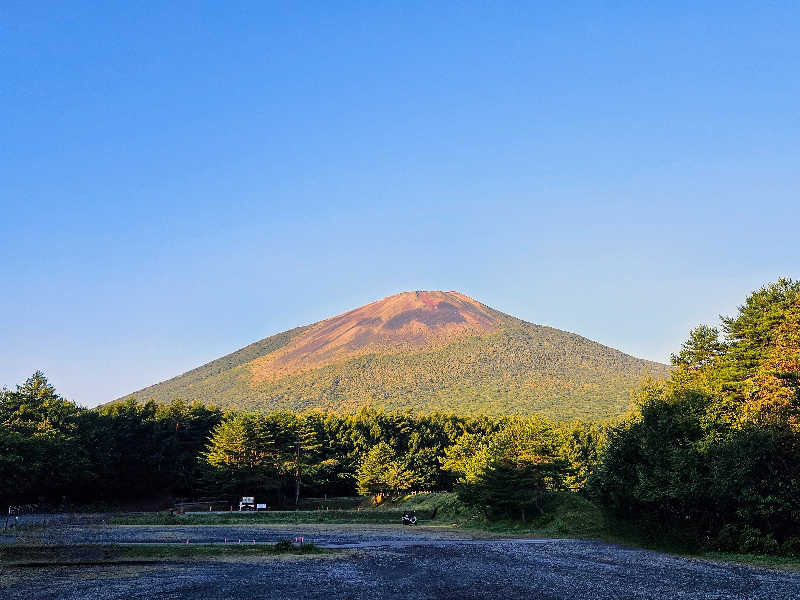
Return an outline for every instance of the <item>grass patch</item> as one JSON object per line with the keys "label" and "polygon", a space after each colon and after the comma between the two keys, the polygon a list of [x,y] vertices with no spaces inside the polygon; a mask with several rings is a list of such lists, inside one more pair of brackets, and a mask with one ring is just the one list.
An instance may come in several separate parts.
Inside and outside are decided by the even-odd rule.
{"label": "grass patch", "polygon": [[393,511],[401,514],[409,510],[416,510],[418,517],[422,515],[435,516],[434,522],[453,524],[459,527],[501,534],[524,534],[539,537],[583,537],[596,538],[606,532],[607,524],[601,509],[577,494],[567,492],[554,494],[546,500],[543,509],[543,514],[524,522],[517,520],[488,520],[479,512],[471,510],[459,501],[456,493],[430,493],[411,495],[393,503],[386,503],[374,509],[376,511]]}
{"label": "grass patch", "polygon": [[489,520],[481,515],[474,515],[464,522],[465,526],[501,534],[526,535],[548,538],[582,538],[606,540],[609,533],[608,523],[601,509],[590,501],[574,493],[564,492],[553,494],[544,500],[542,514],[524,521],[518,520]]}
{"label": "grass patch", "polygon": [[169,560],[188,559],[208,559],[235,556],[267,556],[325,554],[332,552],[312,544],[295,545],[290,541],[283,541],[275,544],[235,545],[209,544],[184,545],[156,544],[71,545],[14,545],[0,546],[0,564],[7,566],[33,566],[90,565],[161,562]]}
{"label": "grass patch", "polygon": [[470,512],[458,499],[457,495],[452,492],[435,492],[431,493],[420,493],[406,496],[396,502],[386,502],[372,509],[379,512],[388,513],[392,512],[398,515],[398,521],[404,512],[415,511],[419,520],[446,522],[462,523],[470,517]]}
{"label": "grass patch", "polygon": [[[361,510],[285,511],[209,513],[198,513],[169,515],[169,513],[141,513],[117,515],[107,520],[110,525],[176,525],[180,526],[203,525],[248,525],[303,524],[400,524],[403,511],[398,509],[392,511],[368,509]],[[419,518],[424,519],[426,515],[418,514]]]}
{"label": "grass patch", "polygon": [[768,555],[746,554],[708,552],[689,556],[705,560],[736,563],[767,568],[790,571],[800,571],[800,557],[791,557]]}
{"label": "grass patch", "polygon": [[350,509],[354,510],[358,507],[363,505],[365,498],[362,496],[346,496],[342,497],[316,498],[314,497],[302,498],[299,506],[300,510],[324,510],[326,506],[331,510],[346,509]]}

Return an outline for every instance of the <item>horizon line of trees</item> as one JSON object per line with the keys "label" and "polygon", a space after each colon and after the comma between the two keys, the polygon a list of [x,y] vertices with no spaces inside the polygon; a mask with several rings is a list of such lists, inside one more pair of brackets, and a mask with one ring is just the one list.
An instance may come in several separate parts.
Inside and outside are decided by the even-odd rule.
{"label": "horizon line of trees", "polygon": [[598,459],[604,425],[578,422],[558,423],[535,417],[466,417],[442,413],[415,415],[409,411],[387,413],[366,408],[353,416],[312,411],[300,414],[282,411],[265,414],[230,411],[178,400],[162,406],[153,402],[137,403],[132,399],[89,410],[59,396],[40,371],[14,389],[0,391],[0,501],[4,504],[41,503],[60,505],[112,504],[178,497],[190,498],[256,495],[272,506],[299,506],[302,497],[361,495],[392,497],[414,491],[451,491],[465,474],[477,468],[456,455],[485,444],[484,455],[488,458],[500,436],[535,432],[547,438],[548,451],[555,451],[570,469],[564,482],[579,488]]}
{"label": "horizon line of trees", "polygon": [[7,503],[44,499],[58,503],[111,502],[174,495],[188,497],[257,495],[273,507],[299,506],[302,497],[362,494],[391,499],[413,491],[456,491],[461,501],[490,518],[524,519],[541,514],[544,498],[557,491],[575,490],[657,537],[671,537],[690,547],[722,550],[800,554],[800,282],[783,278],[750,294],[735,316],[722,318],[722,329],[702,325],[691,331],[679,352],[672,356],[673,370],[668,380],[647,382],[636,394],[632,411],[623,418],[597,422],[556,422],[538,417],[490,417],[363,410],[352,417],[319,412],[236,413],[179,401],[166,405],[131,400],[89,410],[62,399],[39,371],[14,390],[0,391],[0,501]]}

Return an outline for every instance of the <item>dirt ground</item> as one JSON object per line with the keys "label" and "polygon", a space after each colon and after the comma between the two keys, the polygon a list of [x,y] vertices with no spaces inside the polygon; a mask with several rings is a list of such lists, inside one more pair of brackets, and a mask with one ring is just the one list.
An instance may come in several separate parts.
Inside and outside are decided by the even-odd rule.
{"label": "dirt ground", "polygon": [[242,540],[266,544],[303,535],[306,541],[338,551],[325,556],[248,557],[116,566],[0,567],[0,597],[15,599],[249,598],[322,599],[460,599],[464,598],[531,599],[766,599],[800,599],[800,574],[682,558],[587,540],[479,539],[457,531],[389,526],[306,525],[284,526],[107,526],[100,524],[62,524],[16,533],[18,542],[59,544],[92,543],[221,543]]}

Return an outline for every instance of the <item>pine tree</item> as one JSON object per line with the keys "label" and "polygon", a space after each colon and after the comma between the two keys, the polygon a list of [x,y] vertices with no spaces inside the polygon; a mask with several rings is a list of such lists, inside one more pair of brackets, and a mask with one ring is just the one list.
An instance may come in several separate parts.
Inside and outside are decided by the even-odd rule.
{"label": "pine tree", "polygon": [[316,467],[317,459],[322,446],[317,437],[317,433],[308,418],[299,418],[295,422],[293,446],[294,454],[295,506],[299,506],[303,474]]}

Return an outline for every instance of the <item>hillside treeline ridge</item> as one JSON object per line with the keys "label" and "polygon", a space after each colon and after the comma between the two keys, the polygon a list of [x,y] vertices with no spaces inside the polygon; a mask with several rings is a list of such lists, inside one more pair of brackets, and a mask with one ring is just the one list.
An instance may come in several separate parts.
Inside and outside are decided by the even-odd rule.
{"label": "hillside treeline ridge", "polygon": [[488,519],[526,520],[541,512],[549,495],[570,490],[603,507],[608,513],[657,538],[671,537],[694,549],[800,555],[800,283],[785,278],[749,294],[735,316],[723,318],[720,328],[699,325],[672,359],[674,368],[668,380],[650,380],[638,390],[631,413],[615,420],[557,422],[540,416],[523,417],[463,416],[442,413],[384,412],[365,408],[350,416],[317,411],[261,413],[230,411],[177,401],[168,405],[130,400],[87,411],[59,397],[40,372],[0,397],[0,500],[10,503],[41,499],[57,502],[120,501],[169,493],[184,496],[255,495],[272,506],[294,506],[307,496],[360,494],[391,499],[413,491],[454,490],[465,505]]}

